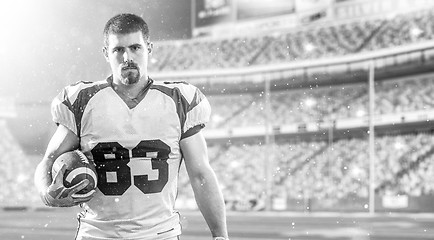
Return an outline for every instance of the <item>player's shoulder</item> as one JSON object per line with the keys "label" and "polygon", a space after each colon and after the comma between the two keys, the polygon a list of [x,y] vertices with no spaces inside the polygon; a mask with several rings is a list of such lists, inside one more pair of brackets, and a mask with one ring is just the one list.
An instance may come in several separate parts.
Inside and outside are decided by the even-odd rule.
{"label": "player's shoulder", "polygon": [[172,92],[180,92],[182,95],[187,96],[191,96],[196,94],[198,90],[199,89],[195,86],[187,82],[183,81],[154,81],[153,84],[154,88],[156,88],[162,90],[166,90]]}
{"label": "player's shoulder", "polygon": [[76,93],[82,91],[86,89],[92,88],[96,88],[101,89],[109,86],[109,83],[105,80],[100,80],[102,81],[97,81],[93,82],[89,81],[79,81],[73,84],[71,84],[65,87],[65,90],[71,93]]}
{"label": "player's shoulder", "polygon": [[153,85],[159,86],[163,86],[169,88],[195,88],[195,86],[185,81],[157,81],[153,80]]}
{"label": "player's shoulder", "polygon": [[105,88],[110,86],[110,85],[106,80],[102,80],[100,81],[91,82],[89,81],[80,81],[73,84],[71,84],[65,87],[62,92],[58,97],[60,97],[64,99],[69,99],[72,103],[76,99],[80,97],[87,97],[85,98],[91,97],[101,90]]}

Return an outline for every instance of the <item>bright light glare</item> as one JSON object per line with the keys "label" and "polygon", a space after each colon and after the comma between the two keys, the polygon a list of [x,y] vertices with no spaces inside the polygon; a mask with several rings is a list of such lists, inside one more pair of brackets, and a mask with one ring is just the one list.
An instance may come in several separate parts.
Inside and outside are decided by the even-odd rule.
{"label": "bright light glare", "polygon": [[214,114],[212,117],[212,122],[217,123],[219,123],[223,121],[224,119],[221,115],[217,114]]}
{"label": "bright light glare", "polygon": [[[3,28],[2,31],[8,33],[15,33],[21,30],[21,31],[25,29],[27,31],[31,29],[30,24],[35,20],[35,16],[37,12],[43,10],[38,6],[41,6],[40,1],[26,0],[15,0],[13,1],[0,1],[0,20]],[[27,26],[27,28],[23,27]]]}
{"label": "bright light glare", "polygon": [[155,64],[159,61],[155,58],[151,58],[150,62],[153,64]]}
{"label": "bright light glare", "polygon": [[395,141],[394,147],[396,150],[400,150],[403,149],[404,145],[401,141],[397,141],[396,143]]}
{"label": "bright light glare", "polygon": [[16,181],[19,183],[23,183],[29,178],[24,174],[19,174],[17,177]]}
{"label": "bright light glare", "polygon": [[423,33],[423,32],[420,28],[416,27],[415,27],[410,30],[410,34],[414,37],[417,37]]}
{"label": "bright light glare", "polygon": [[32,39],[28,37],[31,36],[43,26],[35,26],[35,24],[43,14],[47,0],[36,1],[32,0],[14,0],[12,1],[0,1],[0,26],[4,34],[0,39],[1,53],[5,54],[12,49],[11,45],[18,45],[23,46]]}
{"label": "bright light glare", "polygon": [[366,111],[364,109],[360,109],[356,112],[356,116],[359,117],[367,116],[366,115]]}
{"label": "bright light glare", "polygon": [[314,50],[315,48],[315,46],[313,44],[309,43],[308,42],[305,46],[305,50],[308,52],[310,52]]}
{"label": "bright light glare", "polygon": [[310,108],[310,107],[314,107],[312,106],[316,105],[316,100],[312,98],[307,98],[305,101],[305,105]]}

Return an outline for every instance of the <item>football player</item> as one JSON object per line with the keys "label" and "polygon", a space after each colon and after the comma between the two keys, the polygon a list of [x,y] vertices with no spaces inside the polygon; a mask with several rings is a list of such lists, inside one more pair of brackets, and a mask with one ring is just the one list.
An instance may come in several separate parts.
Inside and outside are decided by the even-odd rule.
{"label": "football player", "polygon": [[[103,54],[110,65],[112,73],[107,79],[94,82],[82,82],[66,87],[52,102],[52,117],[58,127],[48,145],[46,152],[35,173],[35,183],[45,204],[49,206],[66,207],[80,205],[83,210],[80,215],[76,240],[105,239],[157,240],[162,239],[178,239],[181,233],[180,216],[174,206],[177,193],[178,174],[181,162],[184,159],[197,204],[211,231],[213,239],[228,239],[224,201],[215,174],[208,161],[206,142],[201,131],[209,119],[210,113],[210,106],[204,95],[195,87],[185,82],[156,82],[148,76],[147,65],[154,46],[149,39],[149,31],[146,23],[141,17],[131,14],[120,14],[109,20],[105,26]],[[96,190],[90,197],[76,193],[88,184],[85,180],[69,188],[65,188],[61,173],[52,178],[50,171],[54,161],[61,154],[78,148],[95,163],[98,176],[98,185]]]}

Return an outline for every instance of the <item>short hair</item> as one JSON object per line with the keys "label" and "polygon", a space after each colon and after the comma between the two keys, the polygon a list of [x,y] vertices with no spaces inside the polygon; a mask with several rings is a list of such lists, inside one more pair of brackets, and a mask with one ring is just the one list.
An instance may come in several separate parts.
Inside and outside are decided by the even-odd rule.
{"label": "short hair", "polygon": [[107,47],[109,43],[108,39],[110,34],[124,34],[133,33],[138,31],[142,32],[144,40],[147,41],[149,40],[149,29],[147,24],[142,17],[138,16],[134,14],[127,13],[123,13],[117,15],[113,17],[106,23],[103,34],[104,36],[104,43]]}

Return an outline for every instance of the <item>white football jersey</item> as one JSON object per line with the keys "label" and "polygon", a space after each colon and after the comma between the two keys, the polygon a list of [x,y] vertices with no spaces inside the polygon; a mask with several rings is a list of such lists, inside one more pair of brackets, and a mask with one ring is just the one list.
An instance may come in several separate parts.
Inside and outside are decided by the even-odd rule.
{"label": "white football jersey", "polygon": [[92,239],[117,239],[151,240],[170,238],[181,234],[181,228],[179,214],[174,208],[177,191],[178,174],[182,157],[179,144],[180,140],[198,132],[210,118],[210,106],[206,98],[196,87],[184,82],[160,82],[152,81],[143,100],[131,110],[111,87],[112,77],[105,80],[96,82],[81,82],[67,87],[52,102],[52,113],[54,122],[64,125],[79,136],[81,150],[94,161],[98,175],[98,185],[95,196],[88,202],[82,205],[83,211],[79,216],[77,239],[83,240]]}

